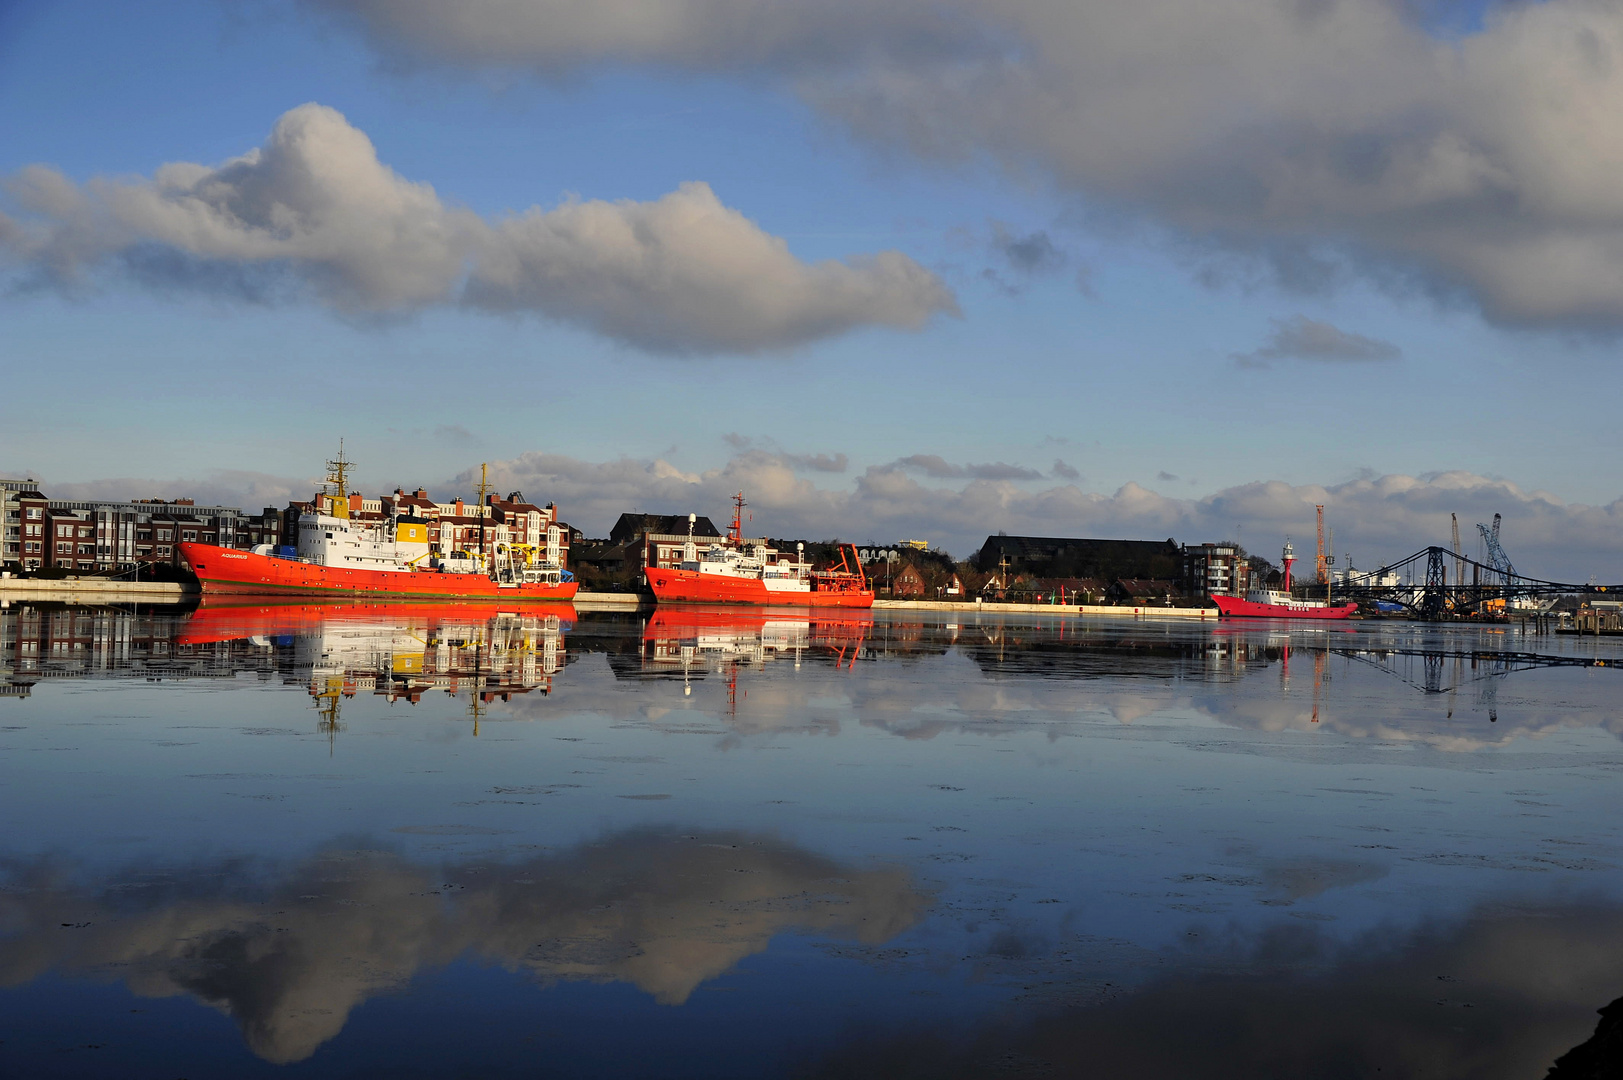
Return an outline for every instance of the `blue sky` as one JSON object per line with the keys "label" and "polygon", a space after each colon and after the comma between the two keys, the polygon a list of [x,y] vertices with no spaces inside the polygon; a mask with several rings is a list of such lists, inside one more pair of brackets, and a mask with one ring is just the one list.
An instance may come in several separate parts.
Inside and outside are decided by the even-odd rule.
{"label": "blue sky", "polygon": [[[146,5],[9,3],[0,16],[0,207],[34,238],[0,245],[1,472],[35,475],[66,491],[124,486],[271,501],[301,489],[343,435],[367,485],[459,490],[482,459],[595,531],[622,501],[707,512],[734,481],[759,487],[762,513],[806,534],[921,531],[962,554],[995,529],[1152,535],[1249,526],[1247,543],[1270,551],[1318,500],[1343,505],[1340,531],[1393,558],[1433,541],[1445,508],[1358,503],[1347,486],[1385,476],[1418,478],[1429,498],[1529,523],[1522,543],[1596,573],[1617,566],[1617,339],[1623,296],[1566,281],[1461,200],[1414,209],[1420,182],[1377,211],[1357,174],[1277,180],[1345,110],[1285,104],[1242,80],[1246,56],[1204,56],[1201,40],[1158,42],[1148,55],[1191,50],[1175,71],[1217,71],[1204,86],[1166,76],[1076,120],[1043,118],[1044,103],[1090,78],[1044,55],[1045,37],[1102,30],[1067,23],[1066,5],[1032,3],[1002,30],[1030,38],[971,71],[989,88],[955,100],[960,54],[917,60],[909,36],[940,10],[980,19],[976,4],[904,3],[840,41],[843,0],[829,0],[827,26],[793,19],[774,48],[702,51],[742,11],[783,12],[772,0],[654,0],[633,16],[694,24],[660,39],[534,3],[538,45],[496,52],[467,24],[413,40],[411,5],[197,1]],[[134,192],[171,161],[212,167],[264,145],[285,113],[314,101],[370,140],[380,164],[495,232],[510,216],[575,200],[652,204],[694,180],[803,264],[850,259],[859,290],[879,282],[861,260],[895,251],[930,282],[864,307],[852,301],[817,332],[751,330],[745,349],[709,326],[666,332],[696,307],[684,299],[648,333],[623,328],[659,300],[514,299],[500,312],[458,301],[340,304],[292,259],[213,254],[168,279],[125,272],[128,253],[193,256],[180,238],[123,222],[70,277],[44,275],[43,231],[67,221],[18,194],[21,170],[46,164],[83,193],[96,178]],[[1606,166],[1620,133],[1605,77],[1576,74],[1545,115],[1494,128],[1433,87],[1427,61],[1393,73],[1380,34],[1414,50],[1461,40],[1481,86],[1506,84],[1517,50],[1566,47],[1478,3],[1465,18],[1287,27],[1306,67],[1319,46],[1354,55],[1348,71],[1304,74],[1272,43],[1281,97],[1310,98],[1338,78],[1374,90],[1323,161],[1370,153],[1398,176],[1416,100],[1441,115],[1418,152],[1429,177],[1485,176],[1495,199],[1515,195],[1523,231],[1563,240],[1580,219],[1608,238],[1623,214],[1602,196],[1580,206],[1521,161],[1574,115],[1593,130],[1578,169]],[[1227,95],[1233,107],[1198,119],[1257,114],[1228,141],[1258,147],[1245,158],[1170,115]],[[1268,480],[1291,491],[1268,515],[1222,517],[1211,499]],[[1616,16],[1597,6],[1549,0],[1602,44],[1623,42]],[[636,464],[651,479],[611,488],[588,479],[613,462]],[[1588,281],[1613,273],[1610,247],[1572,256]],[[1276,18],[1270,0],[1224,0],[1235,20]],[[966,466],[1003,463],[1040,476],[981,480]],[[847,456],[843,473],[796,464],[813,454]],[[879,495],[878,473],[905,475],[910,494]],[[960,471],[939,476],[905,461],[934,454]],[[1130,483],[1155,493],[1154,511],[1126,507]],[[738,309],[772,306],[766,292],[739,298]],[[244,300],[238,272],[267,287]],[[1049,88],[1025,103],[1009,85]]]}

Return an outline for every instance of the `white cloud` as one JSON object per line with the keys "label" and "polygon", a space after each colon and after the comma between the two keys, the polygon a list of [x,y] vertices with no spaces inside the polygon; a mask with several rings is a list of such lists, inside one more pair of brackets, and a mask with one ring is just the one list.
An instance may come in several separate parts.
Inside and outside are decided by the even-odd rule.
{"label": "white cloud", "polygon": [[1338,363],[1351,363],[1393,360],[1401,356],[1401,350],[1389,342],[1342,330],[1328,323],[1298,315],[1287,320],[1273,319],[1273,330],[1262,346],[1252,352],[1235,355],[1234,359],[1242,367],[1268,368],[1273,361],[1294,359]]}
{"label": "white cloud", "polygon": [[166,499],[190,498],[198,505],[234,506],[256,513],[265,506],[284,507],[291,499],[306,499],[321,486],[319,479],[296,479],[246,470],[222,470],[210,471],[197,478],[164,480],[133,478],[112,478],[80,482],[41,481],[41,491],[50,499],[127,501],[133,499]]}
{"label": "white cloud", "polygon": [[548,211],[539,207],[493,222],[442,201],[430,185],[408,181],[379,161],[371,141],[333,109],[310,103],[282,115],[264,146],[216,167],[187,163],[165,164],[149,179],[96,178],[82,185],[45,166],[31,166],[5,180],[5,188],[26,216],[0,220],[0,257],[9,253],[37,283],[82,289],[96,273],[118,272],[158,288],[229,293],[259,302],[303,293],[348,313],[387,315],[450,303],[488,311],[531,313],[570,323],[653,352],[753,352],[788,347],[867,326],[919,329],[934,313],[956,311],[954,297],[940,280],[906,256],[891,250],[841,261],[804,262],[738,211],[724,206],[707,185],[693,181],[652,202],[570,200]]}
{"label": "white cloud", "polygon": [[775,536],[817,539],[835,536],[861,542],[921,536],[963,557],[1000,529],[1017,534],[1123,537],[1199,542],[1233,538],[1273,560],[1288,535],[1300,542],[1315,535],[1315,505],[1323,504],[1336,538],[1337,555],[1352,552],[1357,565],[1368,569],[1448,540],[1451,512],[1468,526],[1504,514],[1504,544],[1522,572],[1560,580],[1623,582],[1623,498],[1601,507],[1563,501],[1545,492],[1528,492],[1508,482],[1457,471],[1420,476],[1390,475],[1329,485],[1294,485],[1272,480],[1239,485],[1197,498],[1175,498],[1129,482],[1110,494],[1087,492],[1072,484],[1035,489],[1005,480],[971,480],[963,473],[945,474],[967,481],[960,487],[921,484],[898,463],[867,467],[848,489],[819,487],[780,456],[751,449],[716,469],[686,474],[662,460],[590,463],[562,455],[533,453],[492,465],[495,483],[558,502],[563,518],[592,535],[603,535],[622,511],[716,514],[741,489],[752,503],[756,530]]}
{"label": "white cloud", "polygon": [[952,5],[910,2],[873,3],[868,0],[613,0],[543,0],[537,3],[513,3],[508,0],[466,0],[452,5],[430,0],[306,0],[307,6],[356,22],[400,59],[410,62],[495,63],[533,69],[550,76],[597,63],[642,63],[694,71],[792,70],[844,66],[881,56],[900,58],[959,55],[979,48],[979,29]]}
{"label": "white cloud", "polygon": [[589,65],[627,64],[779,77],[814,106],[876,144],[935,160],[963,161],[990,155],[1018,173],[1042,172],[1098,209],[1149,218],[1208,252],[1237,252],[1260,259],[1288,284],[1317,289],[1359,270],[1394,288],[1470,297],[1493,319],[1522,325],[1623,326],[1623,128],[1614,118],[1623,89],[1623,8],[1609,0],[1490,3],[1479,25],[1440,35],[1424,25],[1430,6],[1403,0],[1148,0],[1120,4],[1017,0],[902,0],[877,6],[844,0],[658,0],[588,4],[567,0],[383,3],[379,0],[320,0],[317,7],[346,14],[390,54],[464,65],[513,65],[552,74]]}
{"label": "white cloud", "polygon": [[983,480],[1008,481],[1041,479],[1043,475],[1039,471],[1022,466],[1000,462],[960,465],[950,463],[940,456],[932,454],[915,454],[895,461],[891,467],[920,472],[934,479],[959,478],[969,478]]}

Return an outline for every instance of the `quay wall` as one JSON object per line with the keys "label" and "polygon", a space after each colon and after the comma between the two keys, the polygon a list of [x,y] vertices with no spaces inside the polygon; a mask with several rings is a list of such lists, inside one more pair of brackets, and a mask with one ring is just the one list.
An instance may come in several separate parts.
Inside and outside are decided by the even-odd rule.
{"label": "quay wall", "polygon": [[79,603],[147,602],[152,603],[178,603],[197,596],[199,591],[197,585],[169,582],[149,582],[117,581],[100,578],[23,579],[7,577],[0,579],[0,599]]}
{"label": "quay wall", "polygon": [[581,591],[576,594],[573,603],[576,609],[583,612],[606,611],[634,611],[640,608],[653,606],[653,599],[636,593],[602,592],[593,592]]}
{"label": "quay wall", "polygon": [[906,610],[955,612],[1008,613],[1184,619],[1216,621],[1220,615],[1216,608],[1182,608],[1142,605],[1134,606],[1039,604],[985,602],[958,602],[919,600],[876,600],[873,605],[875,610]]}

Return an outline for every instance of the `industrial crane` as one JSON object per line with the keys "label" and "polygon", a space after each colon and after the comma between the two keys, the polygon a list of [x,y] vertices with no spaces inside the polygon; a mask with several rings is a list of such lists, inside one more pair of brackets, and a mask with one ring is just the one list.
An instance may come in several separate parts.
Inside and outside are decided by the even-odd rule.
{"label": "industrial crane", "polygon": [[1325,539],[1324,514],[1324,505],[1316,505],[1317,517],[1317,543],[1316,566],[1318,584],[1323,585],[1328,584],[1328,575]]}
{"label": "industrial crane", "polygon": [[1464,559],[1462,554],[1457,514],[1451,514],[1452,530],[1452,549],[1454,560],[1454,584],[1458,586],[1463,585]]}
{"label": "industrial crane", "polygon": [[1485,546],[1488,562],[1491,568],[1500,575],[1502,584],[1508,588],[1516,572],[1500,543],[1499,538],[1502,516],[1496,512],[1491,529],[1482,523],[1476,524]]}

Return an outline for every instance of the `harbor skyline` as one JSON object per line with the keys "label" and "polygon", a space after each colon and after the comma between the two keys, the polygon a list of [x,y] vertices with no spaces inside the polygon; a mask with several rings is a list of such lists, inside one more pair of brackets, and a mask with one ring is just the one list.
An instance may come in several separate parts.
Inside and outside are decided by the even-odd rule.
{"label": "harbor skyline", "polygon": [[[1621,214],[1587,178],[1605,174],[1617,132],[1602,110],[1618,77],[1583,57],[1622,41],[1617,13],[1590,3],[1325,6],[1324,23],[1292,22],[1280,4],[1150,5],[1168,28],[1152,40],[1133,14],[908,3],[860,14],[820,3],[799,23],[767,3],[760,38],[730,37],[708,6],[678,7],[642,40],[553,13],[551,37],[500,23],[500,7],[469,5],[465,22],[438,29],[428,8],[332,3],[9,6],[0,18],[0,275],[4,275],[0,474],[35,476],[61,496],[185,496],[252,507],[308,496],[316,463],[340,433],[358,448],[367,491],[425,484],[449,496],[486,460],[503,486],[557,501],[590,532],[619,510],[715,513],[739,487],[787,533],[871,540],[923,534],[962,556],[987,532],[1232,539],[1267,554],[1325,503],[1342,550],[1372,564],[1445,539],[1449,512],[1470,523],[1501,513],[1518,560],[1555,577],[1623,572],[1613,399],[1618,311],[1609,244]],[[1152,81],[1094,85],[1083,31]],[[985,80],[984,102],[1028,121],[1003,131],[950,90],[952,73]],[[1247,81],[1240,27],[1271,49]],[[1543,104],[1486,115],[1467,94]],[[1036,106],[1079,95],[1089,104],[1066,120]],[[1575,158],[1551,150],[1588,114]],[[1305,76],[1332,37],[1344,59]],[[1561,73],[1540,89],[1519,82],[1528,69]],[[1150,85],[1165,108],[1140,111]],[[654,254],[675,278],[645,272]]]}

